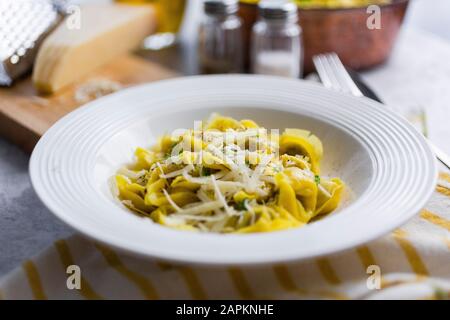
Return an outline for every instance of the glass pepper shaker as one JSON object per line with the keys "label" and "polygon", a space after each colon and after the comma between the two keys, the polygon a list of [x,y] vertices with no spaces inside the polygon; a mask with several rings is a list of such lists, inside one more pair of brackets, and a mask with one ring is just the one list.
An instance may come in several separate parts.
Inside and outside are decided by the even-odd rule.
{"label": "glass pepper shaker", "polygon": [[302,76],[303,68],[303,57],[302,32],[301,28],[298,24],[298,16],[297,7],[294,3],[285,1],[275,1],[261,1],[259,4],[259,19],[253,27],[252,32],[252,69],[253,73],[260,74],[273,75],[297,78]]}
{"label": "glass pepper shaker", "polygon": [[200,27],[199,38],[199,48],[200,72],[208,74],[221,73],[240,73],[243,69],[242,23],[240,19],[237,15],[238,7],[238,0],[204,0],[204,17]]}

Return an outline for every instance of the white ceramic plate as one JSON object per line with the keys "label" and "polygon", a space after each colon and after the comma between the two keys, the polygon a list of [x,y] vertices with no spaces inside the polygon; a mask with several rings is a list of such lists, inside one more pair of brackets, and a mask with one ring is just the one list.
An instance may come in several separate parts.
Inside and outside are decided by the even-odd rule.
{"label": "white ceramic plate", "polygon": [[[31,158],[30,171],[33,186],[45,205],[58,217],[84,234],[118,248],[142,255],[178,261],[211,264],[251,264],[298,260],[331,253],[356,246],[385,234],[404,223],[423,207],[434,189],[437,173],[435,158],[423,137],[404,120],[386,110],[384,106],[364,98],[357,98],[329,91],[316,84],[273,77],[253,76],[203,76],[170,80],[131,88],[95,101],[69,114],[52,127],[38,143]],[[321,173],[342,178],[353,195],[336,213],[302,228],[279,232],[244,235],[226,235],[177,231],[155,224],[149,219],[134,215],[114,201],[108,186],[108,180],[118,168],[131,161],[135,146],[152,146],[158,136],[178,128],[192,128],[194,121],[207,118],[213,111],[239,118],[252,118],[268,129],[282,129],[290,127],[308,129],[318,136],[324,144],[324,156]]]}

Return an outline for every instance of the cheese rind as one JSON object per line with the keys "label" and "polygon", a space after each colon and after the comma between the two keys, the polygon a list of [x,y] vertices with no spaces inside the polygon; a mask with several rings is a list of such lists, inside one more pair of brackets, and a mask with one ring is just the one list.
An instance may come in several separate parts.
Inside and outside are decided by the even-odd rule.
{"label": "cheese rind", "polygon": [[156,27],[155,14],[152,6],[110,5],[90,5],[82,6],[80,13],[80,29],[70,29],[71,24],[66,22],[70,16],[45,40],[38,52],[33,72],[33,82],[37,90],[43,93],[52,93],[70,84],[86,75],[94,69],[109,62],[118,56],[137,48],[143,39],[154,31]]}

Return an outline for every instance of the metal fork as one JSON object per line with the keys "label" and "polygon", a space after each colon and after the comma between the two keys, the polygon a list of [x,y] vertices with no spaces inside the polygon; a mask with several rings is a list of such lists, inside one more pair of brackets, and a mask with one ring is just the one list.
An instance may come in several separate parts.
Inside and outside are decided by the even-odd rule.
{"label": "metal fork", "polygon": [[[336,53],[328,53],[314,56],[313,61],[321,81],[325,87],[333,90],[347,93],[359,97],[364,96],[346,69]],[[438,160],[450,170],[450,157],[430,141],[431,140],[426,140],[435,154]]]}

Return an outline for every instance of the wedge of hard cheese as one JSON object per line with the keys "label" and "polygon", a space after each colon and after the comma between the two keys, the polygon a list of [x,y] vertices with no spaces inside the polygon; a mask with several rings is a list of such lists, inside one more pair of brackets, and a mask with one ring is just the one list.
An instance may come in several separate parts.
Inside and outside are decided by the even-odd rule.
{"label": "wedge of hard cheese", "polygon": [[[61,24],[44,42],[38,52],[33,72],[33,82],[39,91],[45,93],[52,93],[69,84],[81,78],[96,68],[110,61],[118,56],[138,47],[141,41],[155,30],[156,26],[155,12],[152,6],[141,6],[110,4],[90,5],[82,6],[78,16],[74,15],[68,17]],[[79,19],[78,23],[75,19]]]}

